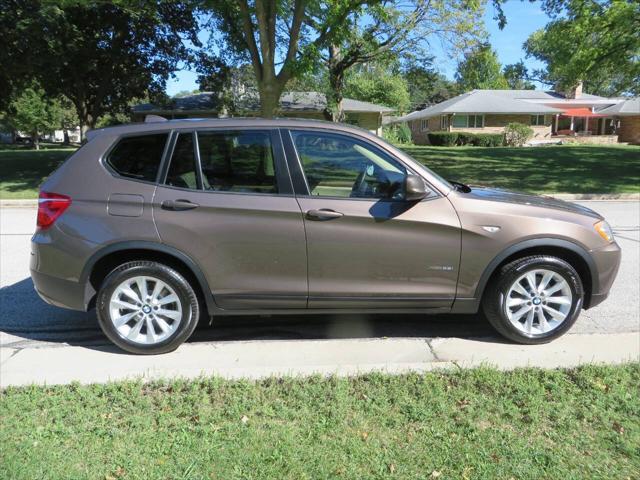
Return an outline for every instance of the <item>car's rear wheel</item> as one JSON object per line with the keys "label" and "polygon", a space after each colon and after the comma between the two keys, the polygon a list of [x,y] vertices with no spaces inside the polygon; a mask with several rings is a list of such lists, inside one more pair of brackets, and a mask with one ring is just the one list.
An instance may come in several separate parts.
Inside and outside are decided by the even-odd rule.
{"label": "car's rear wheel", "polygon": [[500,334],[513,341],[525,344],[537,344],[546,343],[566,333],[578,318],[583,302],[583,288],[581,280],[577,272],[568,262],[554,256],[530,256],[518,259],[503,266],[488,289],[483,302],[483,308],[488,320]]}
{"label": "car's rear wheel", "polygon": [[99,323],[106,336],[119,347],[131,353],[144,354],[152,354],[165,353],[174,350],[192,334],[198,322],[200,308],[195,291],[186,279],[175,269],[154,261],[132,261],[119,266],[107,276],[98,293],[97,304],[97,311]]}

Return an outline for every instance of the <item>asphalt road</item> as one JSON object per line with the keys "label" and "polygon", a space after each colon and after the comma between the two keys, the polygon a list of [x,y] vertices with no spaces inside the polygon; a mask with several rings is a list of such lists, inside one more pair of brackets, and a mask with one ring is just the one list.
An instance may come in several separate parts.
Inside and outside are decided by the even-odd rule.
{"label": "asphalt road", "polygon": [[[100,331],[94,313],[74,312],[46,305],[35,293],[29,275],[29,241],[35,225],[35,210],[31,208],[0,208],[0,347],[29,348],[57,345],[100,345],[109,343]],[[230,317],[226,319],[216,319],[215,326],[198,328],[190,343],[230,340],[380,338],[482,337],[490,340],[494,335],[490,327],[477,316],[360,315],[333,315],[253,317]],[[640,330],[640,203],[631,201],[591,201],[582,203],[604,215],[613,227],[616,238],[623,250],[623,262],[609,299],[597,307],[583,313],[570,333],[609,333],[636,332]]]}

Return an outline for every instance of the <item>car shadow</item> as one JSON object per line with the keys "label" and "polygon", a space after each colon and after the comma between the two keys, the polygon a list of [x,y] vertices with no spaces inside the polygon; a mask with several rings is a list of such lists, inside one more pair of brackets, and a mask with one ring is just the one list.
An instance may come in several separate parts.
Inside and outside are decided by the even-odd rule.
{"label": "car shadow", "polygon": [[[503,343],[490,326],[480,315],[363,314],[346,313],[338,314],[286,315],[261,316],[251,315],[216,317],[211,325],[200,325],[188,342],[192,343],[205,342],[275,340],[315,340],[379,338],[424,338],[443,337],[472,338],[494,343]],[[0,290],[0,334],[4,334],[2,345],[20,348],[34,341],[73,345],[105,351],[121,352],[111,345],[99,328],[95,312],[79,312],[59,308],[46,304],[35,292],[31,279],[28,278]]]}

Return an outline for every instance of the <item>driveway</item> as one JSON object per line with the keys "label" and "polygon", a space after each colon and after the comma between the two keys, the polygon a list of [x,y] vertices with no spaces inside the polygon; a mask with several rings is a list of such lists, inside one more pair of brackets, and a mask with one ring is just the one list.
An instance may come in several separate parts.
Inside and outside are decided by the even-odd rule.
{"label": "driveway", "polygon": [[[396,342],[400,351],[406,348],[406,339],[414,339],[424,343],[436,338],[455,339],[481,339],[484,348],[503,343],[486,323],[476,316],[360,315],[338,315],[251,317],[232,317],[216,319],[214,327],[200,327],[190,341],[191,346],[222,345],[235,341],[250,341],[257,349],[259,342],[285,340],[333,340],[338,349],[351,348],[343,341],[367,339],[374,342],[369,353],[364,350],[358,355],[374,355],[379,346],[374,346],[376,339],[387,339]],[[29,349],[67,347],[91,348],[95,351],[110,351],[109,343],[99,329],[94,313],[74,312],[53,307],[44,303],[35,293],[29,275],[29,239],[34,229],[35,213],[34,208],[0,208],[0,347],[5,361],[11,353]],[[640,299],[638,294],[640,282],[640,203],[631,201],[589,201],[580,202],[604,215],[613,227],[616,238],[623,250],[623,262],[609,299],[601,305],[583,313],[570,334],[621,334],[640,331]],[[292,348],[304,350],[304,341]],[[396,358],[391,351],[389,359]]]}

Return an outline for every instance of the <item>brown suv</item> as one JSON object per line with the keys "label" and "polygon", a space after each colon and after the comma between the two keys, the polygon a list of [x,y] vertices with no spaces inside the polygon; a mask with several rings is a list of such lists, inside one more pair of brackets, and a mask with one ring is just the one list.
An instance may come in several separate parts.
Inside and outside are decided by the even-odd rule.
{"label": "brown suv", "polygon": [[171,352],[191,335],[199,319],[218,315],[362,312],[476,313],[480,306],[493,326],[508,339],[529,344],[548,342],[569,330],[583,308],[589,308],[605,300],[619,268],[620,250],[607,223],[598,214],[586,208],[559,200],[447,182],[396,148],[363,130],[333,123],[294,120],[216,119],[163,121],[114,127],[90,132],[90,140],[64,163],[41,187],[37,231],[32,240],[31,272],[37,292],[49,303],[81,311],[96,307],[101,328],[114,343],[131,353]]}

